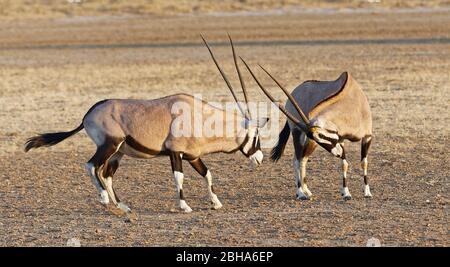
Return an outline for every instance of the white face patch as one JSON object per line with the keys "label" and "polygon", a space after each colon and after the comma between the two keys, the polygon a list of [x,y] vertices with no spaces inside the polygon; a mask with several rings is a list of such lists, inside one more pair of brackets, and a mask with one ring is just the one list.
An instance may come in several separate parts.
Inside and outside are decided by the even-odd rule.
{"label": "white face patch", "polygon": [[341,157],[343,152],[342,146],[339,144],[337,144],[331,151],[332,154],[337,157]]}
{"label": "white face patch", "polygon": [[263,157],[263,152],[262,154],[261,150],[257,150],[256,152],[249,157],[251,161],[254,165],[260,165],[262,163]]}
{"label": "white face patch", "polygon": [[256,128],[250,128],[249,127],[247,137],[248,135],[248,140],[246,144],[244,146],[242,150],[243,152],[247,154],[250,149],[251,149],[253,144],[253,140],[256,134]]}

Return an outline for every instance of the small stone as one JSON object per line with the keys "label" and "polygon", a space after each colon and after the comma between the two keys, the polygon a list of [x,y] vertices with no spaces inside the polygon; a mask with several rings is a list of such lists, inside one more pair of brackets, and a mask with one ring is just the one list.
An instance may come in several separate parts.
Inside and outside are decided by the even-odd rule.
{"label": "small stone", "polygon": [[367,247],[381,247],[381,243],[379,239],[375,238],[371,237],[373,238],[368,239],[366,246]]}
{"label": "small stone", "polygon": [[76,238],[71,238],[67,240],[66,246],[69,247],[81,247],[80,240]]}
{"label": "small stone", "polygon": [[428,205],[430,202],[430,200],[428,199],[425,201]]}

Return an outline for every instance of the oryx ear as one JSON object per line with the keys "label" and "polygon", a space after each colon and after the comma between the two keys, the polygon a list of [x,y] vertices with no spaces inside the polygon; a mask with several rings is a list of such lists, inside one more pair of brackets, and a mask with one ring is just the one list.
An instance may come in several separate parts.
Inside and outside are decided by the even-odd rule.
{"label": "oryx ear", "polygon": [[246,121],[246,128],[253,127],[262,128],[266,125],[269,120],[269,118],[268,117],[264,117],[262,118],[261,118],[249,120]]}

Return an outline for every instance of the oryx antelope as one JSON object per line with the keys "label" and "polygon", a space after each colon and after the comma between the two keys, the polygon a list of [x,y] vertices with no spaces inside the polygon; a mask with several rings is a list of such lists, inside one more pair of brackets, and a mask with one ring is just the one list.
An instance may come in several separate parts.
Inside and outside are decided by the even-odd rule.
{"label": "oryx antelope", "polygon": [[[25,151],[35,148],[54,145],[75,134],[84,128],[89,136],[97,146],[97,150],[91,159],[85,165],[87,171],[100,194],[101,201],[105,206],[111,200],[115,206],[126,212],[130,211],[129,207],[119,200],[112,184],[112,177],[119,167],[119,163],[123,155],[140,158],[150,158],[158,156],[169,156],[175,181],[178,204],[181,209],[186,212],[193,211],[186,202],[183,195],[183,181],[182,160],[188,161],[195,170],[205,178],[210,199],[214,209],[220,209],[222,205],[213,189],[211,173],[200,158],[207,154],[219,152],[232,153],[240,151],[254,163],[258,165],[263,161],[263,155],[260,148],[259,129],[267,123],[268,118],[252,119],[246,103],[245,109],[240,106],[233,89],[230,83],[218,64],[205,40],[203,39],[214,61],[240,109],[241,114],[217,108],[190,95],[184,94],[178,94],[152,100],[112,99],[100,101],[90,108],[77,128],[69,132],[47,133],[27,139]],[[179,136],[174,134],[173,127],[180,114],[175,106],[181,103],[188,111],[187,118],[197,117],[196,111],[201,113],[201,123],[215,120],[215,128],[220,126],[224,129],[232,128],[232,132],[220,136],[216,135],[210,136]],[[240,74],[233,46],[233,55],[237,70],[240,77]],[[241,79],[242,89],[247,103],[247,96],[244,84]],[[204,108],[199,110],[194,107],[200,101]],[[234,124],[236,127],[227,127]]]}
{"label": "oryx antelope", "polygon": [[346,183],[348,167],[344,147],[344,139],[353,142],[361,141],[361,165],[363,169],[364,189],[364,196],[370,198],[371,194],[367,175],[368,161],[367,157],[372,138],[372,118],[368,101],[360,86],[349,73],[343,72],[336,81],[306,81],[294,89],[291,94],[266,70],[260,66],[283,91],[288,98],[285,108],[279,104],[261,84],[245,61],[241,58],[246,67],[258,85],[271,101],[278,106],[288,119],[283,129],[280,133],[278,142],[271,152],[271,159],[276,162],[281,156],[291,133],[292,133],[295,153],[293,163],[297,190],[296,195],[298,199],[306,200],[313,196],[307,186],[306,169],[308,158],[313,152],[318,144],[337,157],[342,160],[342,179],[341,194],[346,201],[352,198]]}

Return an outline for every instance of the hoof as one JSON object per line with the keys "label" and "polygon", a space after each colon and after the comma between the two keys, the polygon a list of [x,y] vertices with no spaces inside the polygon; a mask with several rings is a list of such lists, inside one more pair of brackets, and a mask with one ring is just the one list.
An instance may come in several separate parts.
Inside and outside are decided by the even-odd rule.
{"label": "hoof", "polygon": [[186,213],[188,213],[192,212],[192,209],[188,206],[184,200],[180,200],[180,209]]}
{"label": "hoof", "polygon": [[124,212],[126,213],[130,213],[131,211],[131,210],[126,204],[122,203],[118,203],[117,208],[118,208]]}
{"label": "hoof", "polygon": [[102,190],[100,193],[100,202],[101,204],[106,206],[107,205],[108,205],[110,201],[109,202],[109,197],[107,192],[106,190]]}
{"label": "hoof", "polygon": [[191,213],[192,211],[193,210],[189,207],[186,208],[182,209],[184,208],[180,209],[186,213]]}
{"label": "hoof", "polygon": [[216,210],[220,209],[220,207],[221,209],[223,205],[222,204],[219,200],[216,195],[213,195],[211,201],[213,205],[213,209]]}
{"label": "hoof", "polygon": [[344,196],[343,198],[346,202],[347,201],[352,199],[351,195],[346,195],[348,196]]}
{"label": "hoof", "polygon": [[364,189],[364,197],[367,198],[372,198],[372,196],[369,185],[366,185]]}
{"label": "hoof", "polygon": [[299,200],[310,200],[310,197],[305,195],[300,195],[296,194],[296,198]]}

